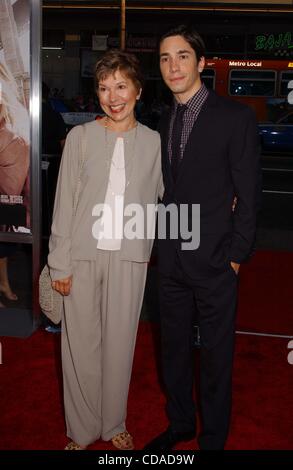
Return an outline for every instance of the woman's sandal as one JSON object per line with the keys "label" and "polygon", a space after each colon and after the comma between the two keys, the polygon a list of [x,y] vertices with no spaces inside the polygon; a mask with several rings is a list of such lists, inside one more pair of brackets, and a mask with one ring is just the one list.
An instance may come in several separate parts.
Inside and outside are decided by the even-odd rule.
{"label": "woman's sandal", "polygon": [[70,441],[66,446],[64,449],[65,450],[85,450],[86,448],[87,447],[83,447],[73,441]]}
{"label": "woman's sandal", "polygon": [[116,435],[111,439],[112,443],[117,449],[122,450],[132,450],[134,449],[134,445],[132,436],[126,431],[125,431]]}

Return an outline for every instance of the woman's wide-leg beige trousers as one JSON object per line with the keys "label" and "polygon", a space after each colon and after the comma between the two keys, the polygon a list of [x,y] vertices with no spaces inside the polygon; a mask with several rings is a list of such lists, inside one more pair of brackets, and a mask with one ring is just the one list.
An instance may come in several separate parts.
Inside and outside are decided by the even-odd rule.
{"label": "woman's wide-leg beige trousers", "polygon": [[120,252],[97,250],[97,261],[73,261],[73,283],[70,295],[64,298],[64,318],[62,324],[62,355],[65,415],[68,437],[82,446],[86,446],[98,439],[109,440],[116,434],[124,431],[127,408],[127,402],[138,323],[143,299],[147,268],[147,264],[120,260]]}

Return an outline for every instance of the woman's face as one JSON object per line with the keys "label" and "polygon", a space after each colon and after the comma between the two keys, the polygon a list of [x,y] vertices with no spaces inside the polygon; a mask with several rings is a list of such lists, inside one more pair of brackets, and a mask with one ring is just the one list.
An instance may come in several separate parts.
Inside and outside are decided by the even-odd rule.
{"label": "woman's face", "polygon": [[140,98],[141,90],[138,91],[133,81],[118,70],[99,82],[97,93],[101,106],[105,113],[115,122],[120,123],[127,120],[132,121],[134,117],[134,111],[136,100]]}

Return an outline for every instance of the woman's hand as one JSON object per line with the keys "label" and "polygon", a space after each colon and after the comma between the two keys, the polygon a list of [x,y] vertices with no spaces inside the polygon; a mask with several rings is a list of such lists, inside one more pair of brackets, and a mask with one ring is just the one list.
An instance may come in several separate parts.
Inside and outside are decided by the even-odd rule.
{"label": "woman's hand", "polygon": [[62,295],[66,296],[70,294],[70,292],[72,284],[72,275],[69,277],[64,279],[53,281],[52,282],[52,288],[58,292]]}

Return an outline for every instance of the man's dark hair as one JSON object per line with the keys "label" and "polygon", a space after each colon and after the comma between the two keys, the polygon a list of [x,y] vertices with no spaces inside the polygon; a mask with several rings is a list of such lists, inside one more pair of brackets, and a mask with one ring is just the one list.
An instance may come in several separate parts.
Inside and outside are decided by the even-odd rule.
{"label": "man's dark hair", "polygon": [[206,56],[206,50],[205,45],[203,40],[199,34],[192,26],[184,25],[180,25],[170,29],[163,34],[160,39],[159,46],[165,38],[176,36],[182,36],[189,44],[195,52],[198,62],[201,58]]}

